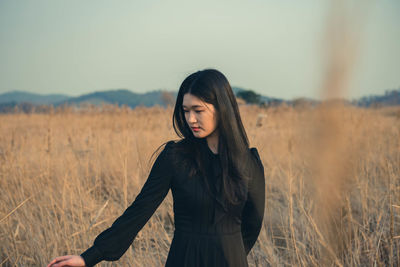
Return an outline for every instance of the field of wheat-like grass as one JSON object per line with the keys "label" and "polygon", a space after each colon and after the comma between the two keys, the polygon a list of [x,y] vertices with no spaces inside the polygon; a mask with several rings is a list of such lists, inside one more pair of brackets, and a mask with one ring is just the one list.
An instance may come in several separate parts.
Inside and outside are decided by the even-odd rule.
{"label": "field of wheat-like grass", "polygon": [[[284,107],[264,108],[241,105],[241,115],[252,147],[257,147],[265,168],[266,186],[266,203],[264,224],[257,243],[248,257],[251,266],[400,266],[400,108],[365,109],[331,104],[318,107]],[[55,110],[48,114],[0,114],[0,266],[44,266],[55,256],[81,253],[90,246],[97,235],[114,221],[135,198],[146,179],[152,164],[151,155],[164,142],[177,138],[172,127],[172,108],[153,107],[130,110],[125,108],[113,108],[101,111],[96,109],[80,112]],[[173,232],[172,198],[170,193],[136,238],[133,244],[118,262],[102,262],[99,266],[164,266]]]}

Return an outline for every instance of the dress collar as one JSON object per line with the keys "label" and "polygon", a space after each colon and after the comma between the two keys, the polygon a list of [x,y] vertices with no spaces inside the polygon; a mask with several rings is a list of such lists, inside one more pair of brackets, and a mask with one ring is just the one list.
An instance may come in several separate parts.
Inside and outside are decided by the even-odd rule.
{"label": "dress collar", "polygon": [[204,148],[207,152],[207,154],[215,158],[216,158],[220,155],[218,154],[216,154],[213,152],[212,151],[209,147],[207,143],[206,138],[202,138],[201,143],[202,143]]}

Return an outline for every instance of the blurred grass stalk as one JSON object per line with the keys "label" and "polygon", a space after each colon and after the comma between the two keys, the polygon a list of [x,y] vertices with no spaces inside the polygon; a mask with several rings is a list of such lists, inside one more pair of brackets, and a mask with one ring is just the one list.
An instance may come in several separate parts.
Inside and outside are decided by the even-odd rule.
{"label": "blurred grass stalk", "polygon": [[[357,1],[331,0],[327,20],[327,27],[324,45],[326,69],[320,93],[324,103],[317,107],[316,113],[311,114],[310,120],[314,123],[315,131],[311,142],[306,146],[310,148],[312,166],[311,171],[314,192],[313,197],[314,207],[313,214],[314,222],[313,227],[318,235],[322,263],[326,266],[336,265],[341,266],[349,264],[348,253],[354,245],[354,238],[357,231],[354,227],[355,222],[352,216],[351,197],[352,189],[356,184],[356,171],[360,150],[360,144],[357,138],[348,138],[352,135],[360,136],[360,133],[352,132],[352,120],[346,119],[347,111],[343,99],[349,94],[349,85],[362,41],[362,30],[368,9],[369,1]],[[389,265],[393,267],[393,248],[391,244],[389,259]]]}

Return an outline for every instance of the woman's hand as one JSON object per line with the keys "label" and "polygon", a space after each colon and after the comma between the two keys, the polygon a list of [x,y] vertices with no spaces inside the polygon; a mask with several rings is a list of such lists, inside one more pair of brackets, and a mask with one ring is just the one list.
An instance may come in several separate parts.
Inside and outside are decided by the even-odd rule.
{"label": "woman's hand", "polygon": [[62,256],[54,258],[47,266],[48,267],[64,267],[62,266],[69,267],[85,267],[85,263],[82,257],[81,256],[71,255],[65,255],[67,256]]}

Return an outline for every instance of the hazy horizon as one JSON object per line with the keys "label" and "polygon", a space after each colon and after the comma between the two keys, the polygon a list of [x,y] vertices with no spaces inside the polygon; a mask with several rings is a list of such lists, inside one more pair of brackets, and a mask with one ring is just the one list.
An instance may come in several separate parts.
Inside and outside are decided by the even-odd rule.
{"label": "hazy horizon", "polygon": [[[297,3],[266,1],[206,1],[193,3],[185,1],[122,1],[117,4],[105,1],[52,1],[16,2],[7,0],[0,2],[0,87],[0,93],[16,90],[42,94],[65,94],[71,96],[113,89],[126,89],[139,93],[157,90],[177,91],[184,77],[197,70],[207,68],[216,68],[226,75],[232,86],[253,90],[262,95],[286,99],[302,97],[320,99],[319,91],[325,71],[325,39],[327,19],[331,6],[329,1],[309,0]],[[349,92],[344,98],[351,99],[369,95],[381,95],[387,90],[400,88],[400,19],[400,2],[395,0],[376,1],[357,1],[369,6],[354,5],[355,16],[363,15],[358,34],[357,56],[350,73]]]}
{"label": "hazy horizon", "polygon": [[[178,88],[177,90],[159,89],[149,90],[145,92],[139,92],[132,90],[128,88],[109,88],[111,89],[97,90],[87,92],[80,94],[73,95],[65,93],[39,93],[31,91],[17,90],[13,90],[2,92],[0,92],[0,95],[8,93],[19,92],[25,93],[29,93],[46,96],[47,95],[61,95],[69,97],[79,97],[83,95],[100,92],[120,90],[128,90],[134,93],[139,94],[143,94],[158,91],[165,91],[178,93]],[[286,100],[292,100],[304,98],[308,99],[321,100],[323,99],[316,97],[308,97],[304,96],[288,98],[271,96],[272,95],[267,95],[260,93],[255,90],[247,88],[239,87],[240,88],[247,90],[252,90],[261,95],[267,97],[276,98]],[[354,100],[359,99],[363,97],[376,96],[385,95],[386,91],[399,90],[400,92],[400,87],[398,88],[392,89],[388,89],[380,93],[364,95],[356,97],[350,97],[344,96],[338,98],[343,98],[347,100]],[[237,87],[238,89],[238,86],[234,86],[232,87]]]}

